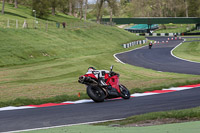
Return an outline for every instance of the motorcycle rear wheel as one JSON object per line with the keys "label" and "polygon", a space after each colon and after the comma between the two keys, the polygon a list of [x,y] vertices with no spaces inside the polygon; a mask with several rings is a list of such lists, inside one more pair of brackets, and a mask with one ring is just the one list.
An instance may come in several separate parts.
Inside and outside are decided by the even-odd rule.
{"label": "motorcycle rear wheel", "polygon": [[120,90],[121,91],[119,95],[124,99],[129,99],[130,97],[130,92],[129,91],[124,85],[120,84],[119,86]]}
{"label": "motorcycle rear wheel", "polygon": [[88,86],[87,89],[87,93],[88,95],[93,101],[98,102],[103,102],[106,96],[104,92],[100,87],[96,86]]}

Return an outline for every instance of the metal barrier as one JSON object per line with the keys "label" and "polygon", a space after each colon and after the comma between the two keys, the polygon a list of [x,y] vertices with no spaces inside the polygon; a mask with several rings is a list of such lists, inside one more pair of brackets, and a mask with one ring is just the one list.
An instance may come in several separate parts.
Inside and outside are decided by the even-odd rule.
{"label": "metal barrier", "polygon": [[126,44],[122,44],[123,48],[128,48],[135,45],[144,44],[148,42],[148,39],[144,40],[134,41]]}

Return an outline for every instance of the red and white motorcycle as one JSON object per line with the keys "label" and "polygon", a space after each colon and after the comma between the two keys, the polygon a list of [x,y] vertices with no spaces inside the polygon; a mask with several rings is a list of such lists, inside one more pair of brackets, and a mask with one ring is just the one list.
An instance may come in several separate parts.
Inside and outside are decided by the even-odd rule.
{"label": "red and white motorcycle", "polygon": [[80,76],[78,82],[86,85],[87,87],[87,93],[88,95],[93,101],[98,102],[103,102],[105,98],[106,99],[121,97],[125,99],[129,99],[130,98],[130,94],[129,90],[124,86],[125,85],[119,84],[119,74],[112,71],[113,67],[114,66],[111,66],[110,71],[104,70],[96,70],[92,67],[89,68],[87,73],[84,75]]}

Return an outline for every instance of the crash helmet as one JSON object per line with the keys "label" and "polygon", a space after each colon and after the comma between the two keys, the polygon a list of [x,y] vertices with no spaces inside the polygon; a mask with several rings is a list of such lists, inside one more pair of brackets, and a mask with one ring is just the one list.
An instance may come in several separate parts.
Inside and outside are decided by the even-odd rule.
{"label": "crash helmet", "polygon": [[93,67],[89,67],[88,70],[88,72],[93,72],[91,71],[97,70]]}

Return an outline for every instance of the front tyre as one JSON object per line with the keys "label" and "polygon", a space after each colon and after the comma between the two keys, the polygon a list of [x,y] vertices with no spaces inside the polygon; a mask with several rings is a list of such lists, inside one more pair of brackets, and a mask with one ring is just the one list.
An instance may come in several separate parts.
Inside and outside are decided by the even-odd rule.
{"label": "front tyre", "polygon": [[120,96],[125,99],[129,99],[130,97],[130,92],[129,91],[124,85],[120,84],[119,86],[121,93],[120,91]]}
{"label": "front tyre", "polygon": [[88,95],[93,101],[98,102],[103,102],[106,96],[104,92],[100,87],[96,86],[88,86],[87,89],[87,93]]}

